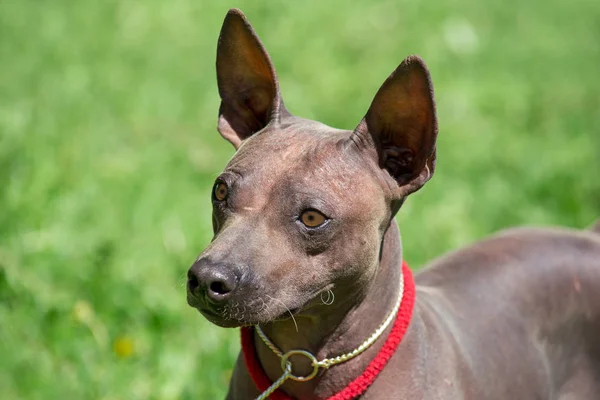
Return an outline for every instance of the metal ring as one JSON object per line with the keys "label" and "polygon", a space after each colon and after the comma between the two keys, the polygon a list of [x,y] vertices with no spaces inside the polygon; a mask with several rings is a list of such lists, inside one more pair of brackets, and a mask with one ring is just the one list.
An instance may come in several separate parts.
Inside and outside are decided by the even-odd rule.
{"label": "metal ring", "polygon": [[281,359],[281,366],[282,370],[286,370],[288,364],[291,366],[291,362],[288,362],[288,358],[293,355],[302,355],[306,357],[310,360],[313,367],[312,373],[304,377],[300,377],[296,376],[291,373],[291,367],[290,368],[289,378],[296,381],[303,382],[308,381],[312,379],[317,375],[319,368],[318,362],[316,358],[310,353],[306,351],[302,350],[291,350],[283,355]]}

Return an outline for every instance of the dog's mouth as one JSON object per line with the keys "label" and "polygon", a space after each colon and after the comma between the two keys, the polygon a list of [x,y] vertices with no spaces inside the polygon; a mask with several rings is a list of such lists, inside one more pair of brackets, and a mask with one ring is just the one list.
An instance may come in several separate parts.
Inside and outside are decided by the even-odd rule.
{"label": "dog's mouth", "polygon": [[210,322],[220,327],[227,328],[233,328],[254,325],[243,320],[229,318],[224,316],[224,313],[217,312],[210,309],[202,308],[197,307],[198,311]]}
{"label": "dog's mouth", "polygon": [[283,321],[294,319],[316,306],[322,303],[319,298],[321,293],[328,290],[329,286],[327,288],[316,291],[306,296],[306,300],[298,303],[290,307],[284,303],[270,296],[261,297],[247,301],[237,301],[233,300],[221,305],[215,305],[199,301],[192,297],[188,297],[188,304],[196,309],[208,320],[212,323],[218,326],[231,328]]}
{"label": "dog's mouth", "polygon": [[197,305],[195,308],[210,322],[218,326],[228,328],[233,328],[261,324],[265,324],[271,322],[286,321],[294,318],[303,311],[303,307],[298,307],[287,309],[274,317],[271,313],[251,310],[242,306],[241,308],[233,306],[233,307],[226,306],[216,309],[209,307],[205,307]]}

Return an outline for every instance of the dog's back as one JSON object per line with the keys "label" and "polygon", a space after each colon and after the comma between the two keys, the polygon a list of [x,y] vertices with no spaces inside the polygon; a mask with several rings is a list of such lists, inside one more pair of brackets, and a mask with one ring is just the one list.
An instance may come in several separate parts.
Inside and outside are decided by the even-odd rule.
{"label": "dog's back", "polygon": [[596,222],[590,229],[593,232],[600,234],[600,220]]}
{"label": "dog's back", "polygon": [[498,399],[519,398],[596,399],[600,397],[600,222],[589,231],[577,231],[562,229],[513,229],[442,258],[434,263],[417,276],[420,297],[436,315],[440,329],[447,331],[454,342],[452,345],[458,353],[460,373],[463,377],[478,383],[473,388],[485,388],[485,393],[472,393],[474,398]]}

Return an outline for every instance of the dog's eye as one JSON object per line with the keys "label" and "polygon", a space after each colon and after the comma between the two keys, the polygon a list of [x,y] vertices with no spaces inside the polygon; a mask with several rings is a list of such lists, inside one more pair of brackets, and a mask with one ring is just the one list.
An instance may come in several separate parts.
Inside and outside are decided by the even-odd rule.
{"label": "dog's eye", "polygon": [[306,226],[310,228],[314,228],[319,226],[325,223],[327,219],[327,217],[318,211],[314,210],[306,210],[301,214],[300,219],[302,223]]}
{"label": "dog's eye", "polygon": [[222,182],[219,182],[215,184],[213,191],[214,198],[218,201],[225,201],[228,195],[228,188],[226,184]]}

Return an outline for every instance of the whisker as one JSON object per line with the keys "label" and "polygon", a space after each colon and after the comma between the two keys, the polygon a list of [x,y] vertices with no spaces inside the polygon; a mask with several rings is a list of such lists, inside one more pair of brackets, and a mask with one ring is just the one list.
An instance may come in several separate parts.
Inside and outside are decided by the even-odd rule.
{"label": "whisker", "polygon": [[177,279],[176,282],[173,287],[173,288],[177,288],[177,286],[181,287],[185,287],[187,284],[187,275],[184,271]]}
{"label": "whisker", "polygon": [[[320,296],[322,303],[328,306],[333,304],[334,300],[335,300],[335,296],[332,290],[330,289],[326,292],[321,292]],[[326,293],[327,293],[327,298],[325,299],[323,298],[323,294]]]}
{"label": "whisker", "polygon": [[298,332],[298,328],[297,323],[294,316],[287,306],[280,300],[272,297],[268,295],[265,296],[269,297],[272,300],[276,301],[283,305],[290,315],[294,323],[296,331]]}

